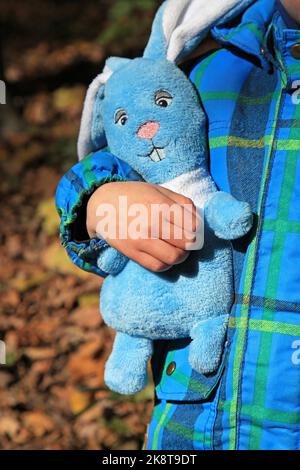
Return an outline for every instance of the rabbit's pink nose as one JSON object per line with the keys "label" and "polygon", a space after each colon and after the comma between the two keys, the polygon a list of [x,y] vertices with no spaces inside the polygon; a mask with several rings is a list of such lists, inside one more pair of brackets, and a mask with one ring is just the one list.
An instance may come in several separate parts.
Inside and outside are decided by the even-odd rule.
{"label": "rabbit's pink nose", "polygon": [[140,138],[147,139],[152,139],[157,133],[160,127],[160,124],[157,122],[151,121],[144,124],[138,129],[138,133],[137,134]]}

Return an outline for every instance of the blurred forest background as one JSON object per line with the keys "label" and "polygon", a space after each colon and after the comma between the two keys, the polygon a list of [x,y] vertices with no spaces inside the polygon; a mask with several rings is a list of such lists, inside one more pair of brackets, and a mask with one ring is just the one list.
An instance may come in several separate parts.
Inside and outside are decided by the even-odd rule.
{"label": "blurred forest background", "polygon": [[7,343],[7,366],[0,366],[0,449],[137,449],[141,447],[152,406],[152,387],[134,397],[122,397],[107,390],[103,383],[103,367],[110,350],[113,332],[104,326],[98,311],[100,278],[84,273],[72,266],[59,244],[58,235],[58,219],[54,205],[55,189],[63,173],[76,162],[76,143],[83,100],[87,86],[102,69],[106,55],[133,57],[140,55],[146,42],[155,10],[161,2],[157,0],[10,0],[0,0],[0,78],[7,83],[7,105],[0,105],[1,228],[0,259],[0,339]]}

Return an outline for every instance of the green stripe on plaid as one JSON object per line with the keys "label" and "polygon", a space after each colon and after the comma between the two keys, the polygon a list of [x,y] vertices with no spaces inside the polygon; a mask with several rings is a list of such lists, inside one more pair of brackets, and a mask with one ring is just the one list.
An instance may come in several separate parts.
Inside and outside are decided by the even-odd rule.
{"label": "green stripe on plaid", "polygon": [[[300,326],[276,321],[264,320],[258,320],[250,319],[248,322],[246,318],[238,318],[232,317],[229,321],[229,327],[236,329],[246,329],[248,326],[251,331],[257,331],[274,334],[272,333],[287,335],[295,337],[300,337]],[[270,306],[269,310],[274,310],[274,306],[272,309]]]}
{"label": "green stripe on plaid", "polygon": [[[241,407],[241,413],[251,419],[255,425],[261,425],[261,421],[266,421],[279,423],[284,424],[298,425],[300,417],[300,412],[287,412],[279,410],[269,409],[265,408],[264,406],[243,404]],[[220,400],[218,407],[219,410],[229,412],[230,410],[230,401],[226,402]]]}
{"label": "green stripe on plaid", "polygon": [[229,147],[233,147],[248,148],[248,149],[255,148],[259,149],[263,148],[267,145],[274,144],[275,149],[280,150],[297,150],[299,147],[300,139],[300,135],[295,135],[295,139],[283,140],[279,139],[273,142],[273,135],[266,135],[259,139],[248,139],[235,136],[221,136],[210,139],[210,148],[213,149],[220,148],[225,146]]}
{"label": "green stripe on plaid", "polygon": [[255,295],[251,295],[250,300],[242,296],[242,294],[236,294],[235,299],[235,304],[243,304],[246,299],[247,304],[249,301],[253,307],[265,308],[269,308],[278,312],[285,312],[287,311],[300,313],[300,302],[294,301],[274,299]]}
{"label": "green stripe on plaid", "polygon": [[235,136],[231,136],[225,135],[227,136],[221,136],[210,139],[210,150],[215,149],[223,147],[229,147],[254,148],[263,148],[271,142],[271,136],[267,135],[259,139],[251,139],[243,138]]}
{"label": "green stripe on plaid", "polygon": [[288,140],[278,140],[276,144],[277,150],[286,151],[291,151],[298,152],[300,143],[300,139],[299,130],[293,126],[292,125],[292,130],[297,132],[292,132],[292,134]]}
{"label": "green stripe on plaid", "polygon": [[171,378],[176,382],[178,382],[187,387],[190,391],[198,393],[202,396],[206,397],[211,390],[211,386],[209,386],[209,387],[202,383],[184,374],[180,371],[177,368],[172,375]]}
{"label": "green stripe on plaid", "polygon": [[285,220],[286,221],[281,221],[280,225],[278,224],[276,220],[266,219],[264,221],[263,230],[268,231],[273,231],[282,232],[286,233],[287,231],[290,233],[300,233],[300,222]]}
{"label": "green stripe on plaid", "polygon": [[241,30],[243,30],[247,29],[253,33],[257,38],[259,42],[263,42],[264,38],[264,34],[262,32],[255,23],[243,23],[243,24],[234,29],[234,31],[228,34],[223,36],[223,40],[230,41],[238,35],[240,34]]}
{"label": "green stripe on plaid", "polygon": [[270,93],[263,96],[245,96],[237,92],[225,91],[209,91],[201,93],[201,97],[203,101],[222,100],[230,100],[235,101],[239,100],[242,104],[249,105],[259,105],[270,102],[275,96],[276,98],[276,93]]}
{"label": "green stripe on plaid", "polygon": [[296,65],[290,65],[288,68],[289,73],[290,75],[294,75],[294,74],[299,76],[299,64],[294,64]]}
{"label": "green stripe on plaid", "polygon": [[[173,404],[168,403],[163,413],[162,414],[157,406],[153,412],[155,418],[159,424],[157,429],[157,433],[159,433],[159,430],[163,428],[187,440],[191,441],[191,444],[195,442],[204,442],[204,434],[200,432],[195,431],[193,428],[189,428],[178,423],[171,419],[168,419],[167,416]],[[211,447],[212,442],[210,437],[208,440],[206,439],[207,444]],[[152,441],[154,445],[153,449],[155,449],[155,443],[157,446],[158,439]]]}
{"label": "green stripe on plaid", "polygon": [[166,425],[167,421],[167,416],[172,406],[169,402],[165,408],[163,412],[164,413],[159,413],[157,408],[155,408],[154,413],[154,415],[158,422],[158,424],[155,431],[153,439],[152,449],[154,450],[159,448],[158,443],[159,439],[159,435]]}

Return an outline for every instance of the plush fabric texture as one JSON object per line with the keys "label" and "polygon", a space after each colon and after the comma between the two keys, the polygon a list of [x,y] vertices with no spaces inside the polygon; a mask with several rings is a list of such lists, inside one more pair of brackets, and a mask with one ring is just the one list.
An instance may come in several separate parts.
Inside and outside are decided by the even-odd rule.
{"label": "plush fabric texture", "polygon": [[215,233],[219,238],[227,240],[234,240],[243,237],[250,229],[252,225],[252,212],[251,207],[248,203],[239,201],[227,193],[221,192],[217,192],[213,197],[205,209],[205,215],[207,223],[212,227]]}
{"label": "plush fabric texture", "polygon": [[[115,347],[106,367],[105,379],[108,386],[114,390],[125,394],[134,393],[144,387],[149,356],[149,340],[193,337],[190,362],[199,373],[206,374],[212,373],[218,368],[222,355],[230,309],[233,302],[233,280],[231,247],[227,241],[246,234],[252,225],[252,214],[249,206],[228,196],[213,197],[217,190],[208,171],[208,155],[206,137],[206,120],[196,91],[191,82],[169,57],[164,38],[157,34],[150,42],[157,41],[153,59],[147,49],[147,56],[133,60],[110,58],[105,67],[111,74],[105,83],[101,79],[98,93],[92,92],[96,97],[92,111],[91,141],[103,140],[103,134],[111,152],[131,167],[147,182],[163,185],[191,197],[199,211],[204,214],[204,245],[202,249],[193,251],[185,262],[161,274],[156,274],[127,259],[115,250],[107,247],[98,260],[98,268],[108,274],[101,291],[101,313],[106,323],[118,332]],[[198,2],[174,2],[178,9],[178,22],[166,25],[166,21],[175,19],[168,7],[171,3],[164,4],[157,17],[154,28],[158,31],[165,28],[170,36],[174,28],[179,28],[179,18],[191,26]],[[178,55],[198,30],[196,24],[189,35],[180,44],[175,41]],[[228,8],[235,6],[236,1],[228,1]],[[157,54],[160,48],[162,58],[158,59]],[[219,220],[217,216],[219,208],[222,213]],[[206,210],[211,217],[205,219]],[[123,360],[125,353],[130,360]],[[229,9],[222,8],[223,15]],[[220,2],[214,2],[216,8]]]}
{"label": "plush fabric texture", "polygon": [[107,247],[102,254],[98,259],[97,264],[99,269],[106,274],[110,274],[115,275],[119,273],[125,266],[128,260],[126,257],[113,248]]}
{"label": "plush fabric texture", "polygon": [[[161,184],[200,166],[206,155],[206,141],[198,137],[205,133],[205,116],[200,107],[198,96],[192,84],[181,71],[172,63],[165,60],[154,60],[141,58],[133,60],[115,72],[105,86],[105,94],[97,96],[100,104],[96,101],[95,108],[100,108],[101,112],[94,115],[95,122],[92,126],[97,128],[98,115],[100,118],[99,128],[103,119],[106,138],[111,152],[134,168],[146,181],[156,184]],[[139,129],[146,123],[156,123],[158,130],[152,138],[142,138],[138,136]],[[169,106],[165,107],[158,106],[155,101],[155,94],[165,90],[172,97]],[[125,126],[115,123],[116,112],[121,109],[125,111],[128,119]],[[162,161],[156,162],[151,159],[151,154],[155,148],[163,150]]]}
{"label": "plush fabric texture", "polygon": [[114,342],[113,350],[105,367],[105,382],[111,389],[122,394],[132,394],[137,392],[147,385],[147,363],[153,352],[153,347],[152,342],[148,339],[135,337],[118,332]]}

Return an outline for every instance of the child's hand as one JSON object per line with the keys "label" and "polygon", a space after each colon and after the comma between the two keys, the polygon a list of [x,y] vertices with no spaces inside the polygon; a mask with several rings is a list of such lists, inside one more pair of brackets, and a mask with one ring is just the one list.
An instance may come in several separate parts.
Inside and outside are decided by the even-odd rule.
{"label": "child's hand", "polygon": [[[103,238],[112,246],[129,258],[148,269],[155,272],[165,271],[172,266],[183,262],[189,255],[185,246],[195,241],[197,218],[196,208],[191,200],[183,196],[161,187],[141,182],[111,182],[103,185],[96,190],[90,198],[87,207],[87,229],[90,237],[93,238],[97,236]],[[154,205],[159,206],[164,205],[166,209],[171,208],[176,210],[176,217],[172,211],[167,210],[158,218],[153,216]],[[130,214],[130,210],[137,204],[143,209],[143,217],[140,216],[141,212]],[[141,236],[137,236],[131,228],[136,227]],[[139,217],[138,223],[132,224]],[[187,211],[191,217],[186,217]]]}

